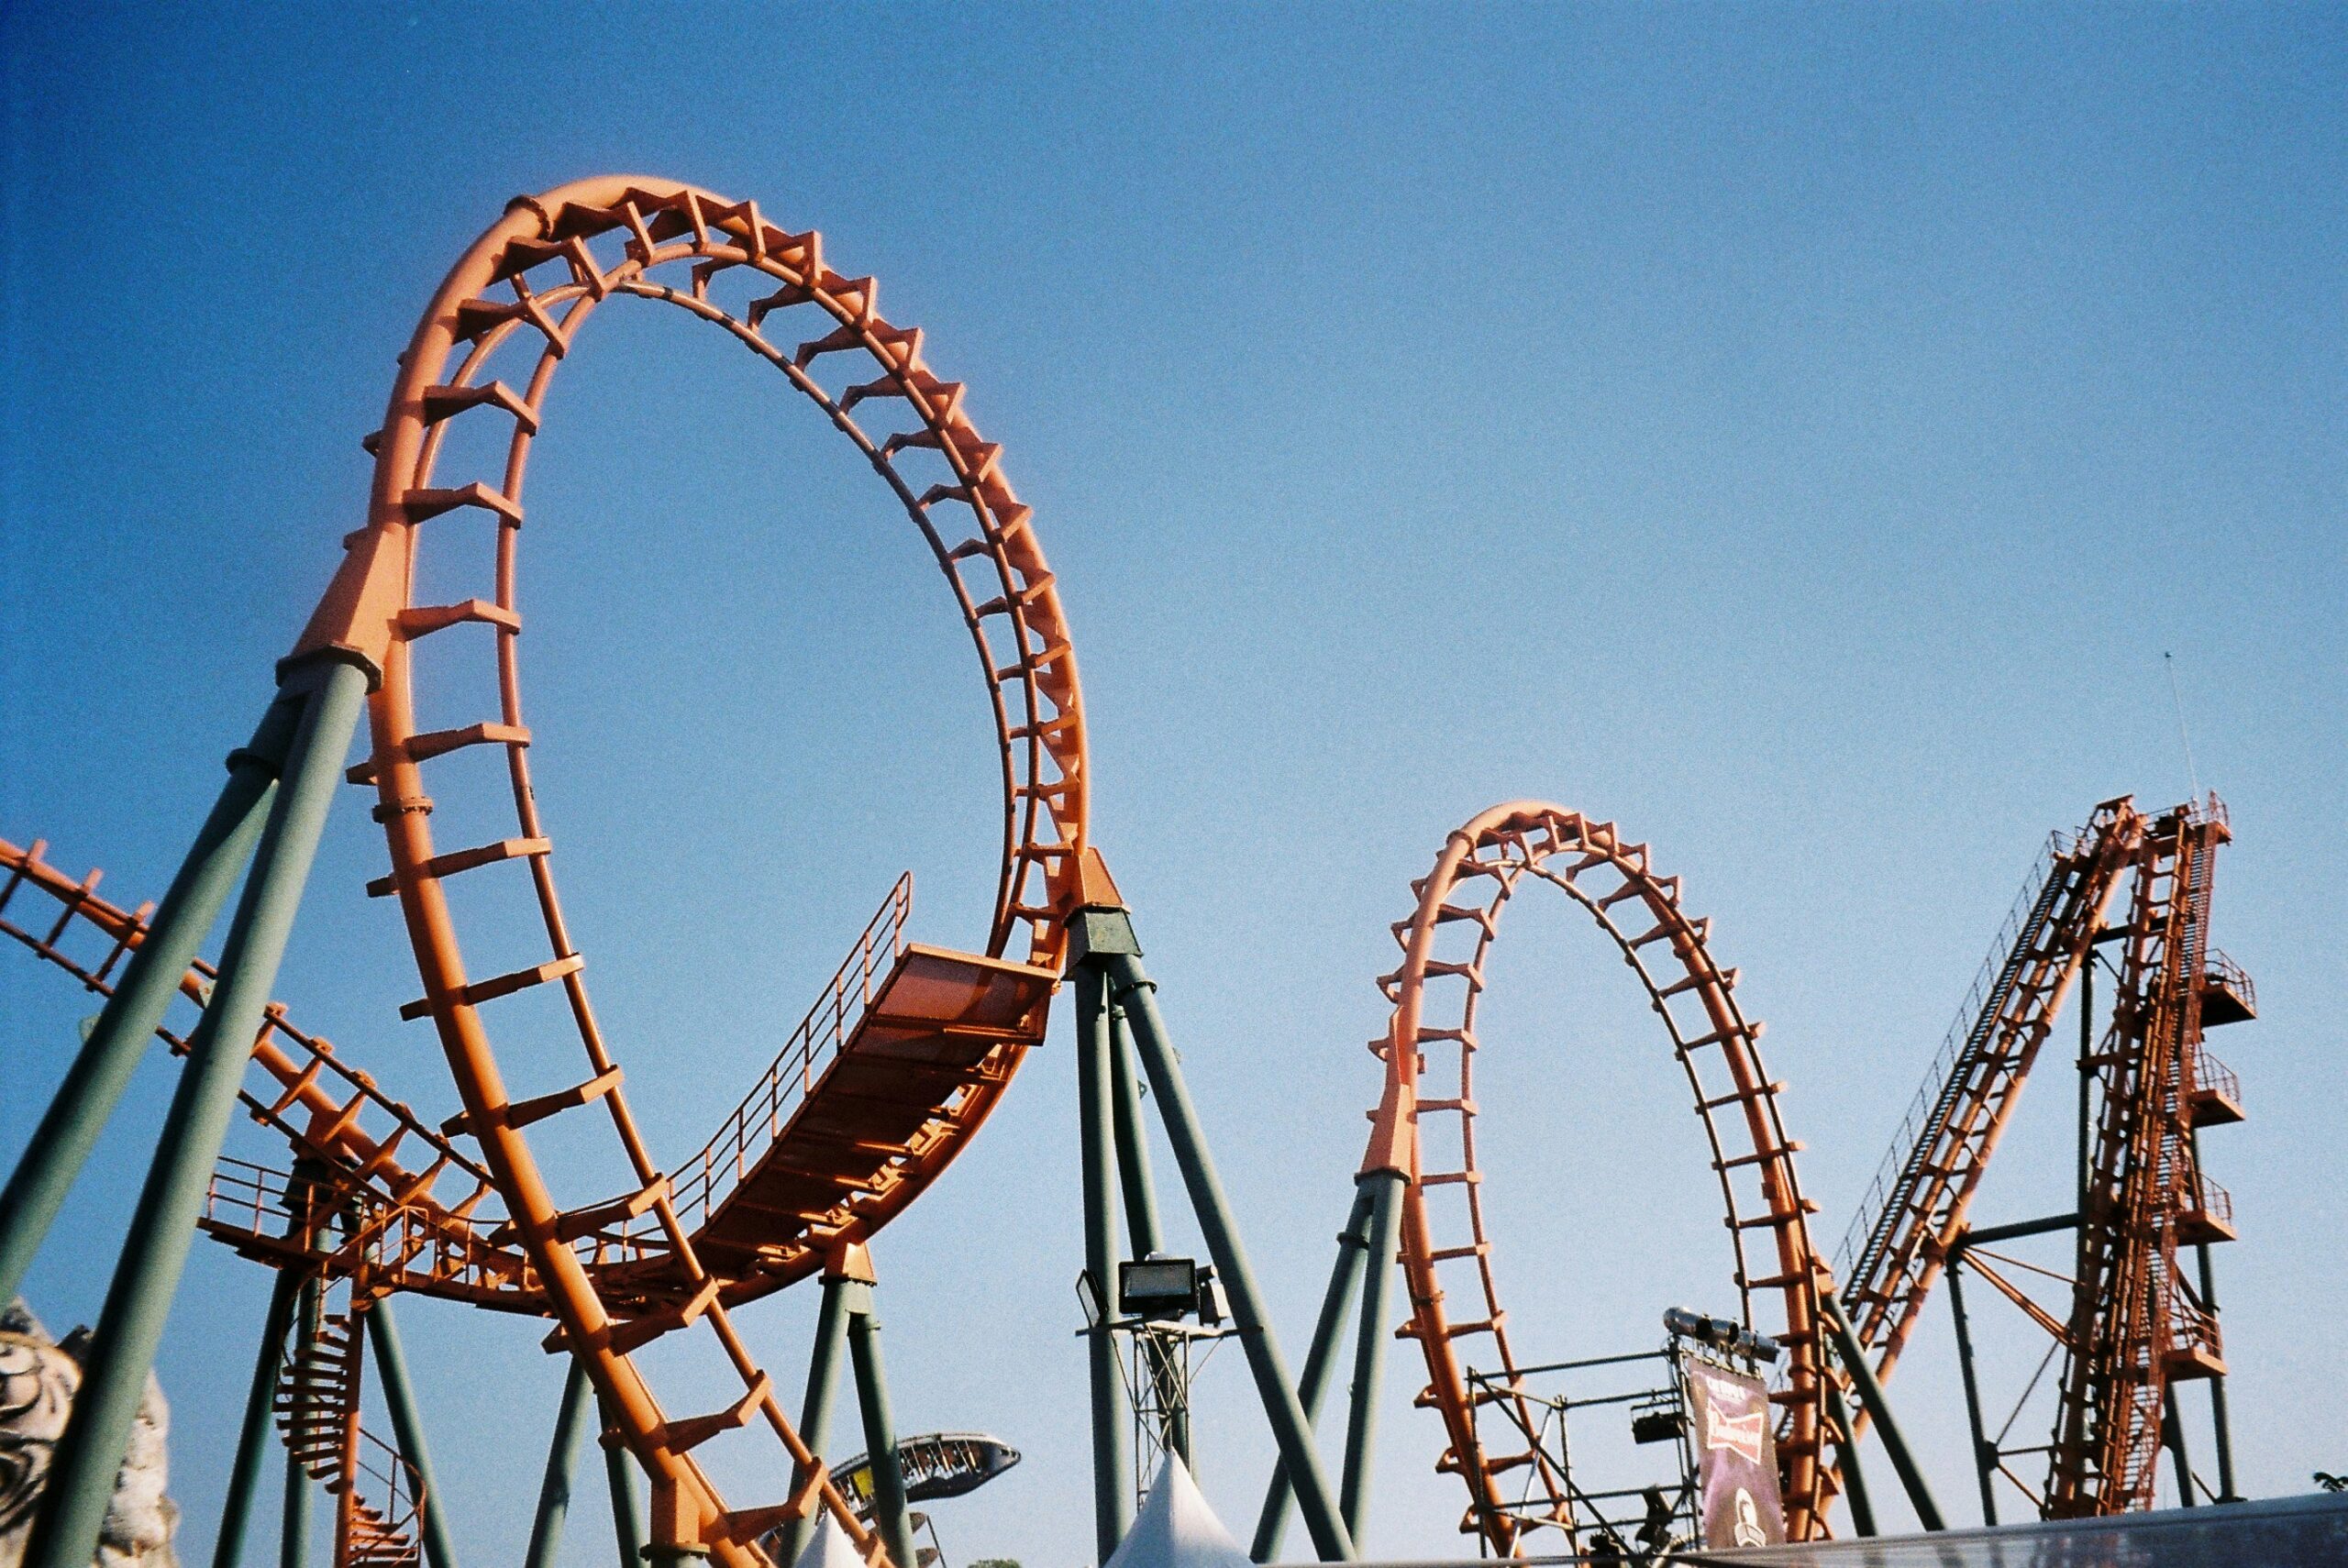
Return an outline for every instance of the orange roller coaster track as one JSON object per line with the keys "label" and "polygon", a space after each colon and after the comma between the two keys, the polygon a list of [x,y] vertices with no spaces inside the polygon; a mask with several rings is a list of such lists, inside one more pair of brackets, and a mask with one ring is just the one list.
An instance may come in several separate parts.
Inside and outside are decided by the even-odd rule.
{"label": "orange roller coaster track", "polygon": [[[2179,1489],[2194,1486],[2175,1397],[2177,1384],[2209,1380],[2222,1501],[2235,1495],[2210,1245],[2234,1239],[2229,1198],[2201,1172],[2198,1129],[2242,1120],[2239,1085],[2202,1045],[2203,1029],[2255,1016],[2249,980],[2207,942],[2216,851],[2232,834],[2224,806],[2214,796],[2150,815],[2124,796],[2100,804],[2080,834],[2055,835],[2021,892],[1846,1238],[1837,1271],[1856,1350],[1888,1380],[1939,1282],[1947,1281],[1986,1522],[1995,1522],[1999,1475],[2047,1518],[2110,1514],[2153,1507],[2155,1462],[2165,1441],[2177,1462]],[[2074,989],[2088,992],[2080,1010],[2079,1164],[2075,1211],[1986,1228],[1971,1222],[1973,1203],[2042,1047]],[[2045,1445],[2009,1448],[1983,1419],[1960,1275],[1975,1274],[2053,1340],[2046,1359],[2061,1358],[2052,1438]],[[2066,1298],[2052,1308],[2037,1302],[2007,1271],[2052,1273],[1991,1250],[1992,1245],[2068,1231],[2075,1235],[2075,1271],[2054,1277]],[[2100,963],[2114,987],[2109,1028],[2094,1043],[2093,968]],[[2007,1461],[2043,1454],[2046,1482],[2034,1490]],[[2180,1246],[2195,1251],[2198,1280],[2179,1269]],[[2097,956],[2105,944],[2118,944],[2117,963]]]}
{"label": "orange roller coaster track", "polygon": [[[1325,1559],[1352,1556],[1135,940],[1130,918],[1088,835],[1089,779],[1081,690],[1060,601],[1030,514],[958,383],[927,366],[921,334],[879,314],[871,277],[847,278],[825,263],[821,237],[770,224],[754,204],[644,176],[596,178],[520,199],[466,251],[430,302],[404,355],[374,456],[368,520],[278,674],[278,690],[162,900],[131,912],[47,866],[39,850],[0,846],[1,903],[29,885],[61,907],[0,927],[108,998],[0,1198],[0,1300],[24,1275],[152,1032],[185,1058],[27,1552],[28,1568],[85,1568],[184,1261],[189,1236],[201,1228],[280,1271],[264,1338],[286,1338],[280,1409],[310,1472],[349,1492],[367,1465],[356,1400],[362,1343],[371,1346],[401,1441],[380,1507],[344,1496],[337,1568],[382,1568],[414,1558],[415,1532],[432,1568],[458,1568],[431,1480],[387,1297],[402,1290],[553,1318],[549,1350],[570,1359],[546,1496],[567,1488],[568,1453],[590,1404],[601,1405],[607,1450],[626,1449],[653,1484],[646,1554],[770,1568],[828,1514],[868,1562],[914,1564],[864,1242],[936,1180],[983,1122],[1043,1035],[1064,971],[1078,997],[1089,1301],[1113,1320],[1121,1311],[1113,1189],[1134,1209],[1134,1258],[1156,1250],[1156,1201],[1139,1146],[1144,1074],[1316,1549]],[[852,446],[899,502],[945,576],[970,636],[993,718],[1002,792],[1000,874],[982,952],[927,947],[907,940],[909,876],[897,882],[772,1066],[689,1162],[665,1169],[653,1159],[555,890],[552,845],[530,781],[518,568],[527,465],[557,370],[604,301],[631,296],[678,307],[771,363]],[[367,887],[397,900],[423,994],[399,1010],[439,1036],[461,1110],[435,1129],[294,1025],[270,995],[356,725],[369,719],[371,755],[348,778],[373,789],[391,868]],[[822,1271],[805,1437],[751,1355],[730,1309]],[[869,1529],[830,1480],[813,1443],[843,1344],[875,1461]],[[705,1335],[739,1380],[721,1409],[673,1417],[652,1394],[638,1355],[672,1335]],[[1091,1334],[1096,1519],[1104,1561],[1131,1519],[1109,1334]],[[529,1130],[556,1117],[598,1117],[626,1170],[621,1191],[557,1195]],[[554,1002],[579,1043],[581,1061],[562,1077],[510,1086],[490,1028],[532,996]],[[695,1452],[725,1433],[764,1426],[790,1461],[788,1495],[758,1507],[724,1500]],[[224,1516],[230,1559],[247,1514],[280,1368],[279,1346],[261,1355]],[[469,646],[491,666],[494,710],[425,729],[417,723],[427,668],[437,682]],[[514,933],[474,919],[461,934],[453,891],[525,877],[536,908],[518,955]],[[426,774],[443,799],[482,786],[506,837],[445,848],[435,842]],[[294,1152],[283,1174],[219,1158],[238,1099]],[[471,521],[490,533],[471,597],[420,601]],[[443,452],[452,429],[490,438],[479,473]],[[250,860],[219,957],[198,954]],[[636,1535],[634,1496],[615,1470],[615,1516],[623,1539]],[[69,929],[86,930],[105,951],[85,960],[60,944]],[[542,1504],[533,1568],[560,1525]],[[166,1013],[183,997],[197,1021],[175,1033]],[[259,1060],[277,1087],[245,1089]]]}
{"label": "orange roller coaster track", "polygon": [[[1353,1249],[1368,1254],[1345,1482],[1350,1517],[1357,1513],[1366,1485],[1377,1347],[1390,1326],[1381,1304],[1386,1259],[1398,1253],[1411,1301],[1401,1333],[1418,1343],[1428,1378],[1417,1402],[1439,1411],[1448,1441],[1438,1468],[1460,1474],[1469,1494],[1461,1529],[1496,1556],[1529,1555],[1541,1529],[1577,1529],[1567,1480],[1550,1455],[1523,1441],[1534,1430],[1485,1218],[1474,1070],[1487,962],[1509,901],[1531,880],[1567,895],[1617,946],[1647,996],[1689,1085],[1720,1185],[1741,1316],[1787,1349],[1779,1452],[1789,1539],[1821,1535],[1828,1483],[1822,1466],[1821,1261],[1814,1252],[1790,1140],[1757,1047],[1763,1025],[1745,1017],[1735,996],[1736,972],[1718,966],[1709,948],[1711,922],[1682,909],[1679,878],[1656,872],[1645,845],[1626,842],[1614,826],[1556,805],[1523,801],[1489,809],[1450,835],[1430,875],[1413,883],[1414,912],[1391,927],[1404,959],[1378,983],[1392,1009],[1387,1032],[1370,1045],[1386,1064],[1385,1083],[1331,1300],[1340,1304]],[[1327,1360],[1340,1312],[1325,1309],[1308,1381]],[[1259,1559],[1277,1533],[1277,1496],[1257,1540]],[[1486,1345],[1472,1387],[1464,1348]],[[1380,1193],[1393,1194],[1392,1220]]]}
{"label": "orange roller coaster track", "polygon": [[[652,1536],[665,1547],[706,1550],[733,1568],[751,1568],[762,1533],[804,1512],[804,1498],[745,1511],[727,1507],[690,1451],[715,1434],[762,1419],[862,1548],[878,1552],[804,1445],[727,1314],[724,1287],[637,1129],[556,895],[550,847],[531,789],[520,682],[516,568],[526,465],[552,377],[597,306],[615,295],[660,301],[720,327],[778,369],[870,461],[931,547],[974,639],[998,732],[1004,797],[1002,872],[985,952],[998,956],[1024,929],[1028,960],[1051,966],[1075,889],[1085,829],[1084,727],[1075,665],[1052,576],[993,446],[970,423],[960,384],[941,380],[924,363],[921,333],[881,317],[874,279],[845,277],[824,262],[820,236],[769,225],[757,207],[676,183],[626,176],[590,180],[515,203],[454,267],[411,338],[381,432],[369,518],[293,656],[335,651],[360,656],[382,671],[370,708],[373,758],[353,776],[376,787],[398,897],[426,992],[409,1011],[432,1017],[456,1078],[465,1115],[565,1335],[654,1484]],[[527,987],[559,986],[585,1056],[585,1079],[527,1102],[539,1115],[601,1103],[635,1176],[634,1188],[591,1204],[557,1198],[540,1171],[492,1043],[482,1005]],[[850,1224],[825,1234],[800,1226],[801,1245],[780,1261],[739,1249],[778,1283],[810,1273],[831,1247],[861,1240],[933,1180],[983,1121],[1041,1026],[1038,1008],[1002,1031],[990,1072],[954,1077],[946,1102],[915,1120],[891,1184]],[[469,976],[444,879],[504,861],[526,866],[549,949],[543,962],[486,977]],[[474,745],[503,749],[515,816],[513,838],[444,853],[433,844],[425,764]],[[465,726],[419,732],[414,694],[419,646],[467,624],[486,627],[493,651],[500,712]],[[740,1399],[710,1415],[672,1419],[657,1401],[631,1353],[645,1342],[700,1323],[713,1332],[745,1389]],[[493,596],[449,605],[413,602],[417,558],[440,516],[466,508],[494,520]],[[670,1256],[670,1299],[629,1325],[570,1242],[648,1219]],[[458,418],[506,420],[511,429],[503,475],[460,481],[437,471],[446,423]],[[869,377],[830,392],[809,368],[833,354],[858,359]],[[875,436],[851,413],[869,401],[910,416],[909,427]],[[518,390],[493,373],[508,345],[523,350],[529,369]],[[824,328],[778,343],[769,326],[813,316]],[[720,302],[736,279],[753,282],[738,308]],[[906,470],[919,459],[936,465],[926,487]]]}
{"label": "orange roller coaster track", "polygon": [[[652,1548],[759,1568],[763,1533],[825,1507],[869,1558],[888,1554],[835,1489],[730,1322],[727,1309],[846,1257],[923,1191],[981,1125],[1042,1031],[1086,852],[1085,725],[1075,660],[1052,574],[994,446],[972,424],[962,388],[925,363],[922,334],[880,315],[877,282],[827,266],[819,234],[778,228],[749,204],[655,178],[611,176],[516,200],[451,270],[409,341],[382,428],[363,443],[376,461],[368,519],[281,672],[282,697],[250,745],[231,758],[231,787],[154,922],[113,908],[25,851],[7,850],[8,891],[28,881],[61,903],[53,930],[10,932],[103,992],[117,962],[132,1002],[102,1015],[95,1055],[121,1058],[118,1013],[158,1020],[174,992],[198,1002],[200,1022],[172,1043],[196,1063],[182,1099],[227,1107],[238,1076],[210,1038],[245,1033],[282,1092],[246,1101],[333,1193],[334,1226],[268,1228],[293,1184],[231,1161],[192,1218],[262,1260],[351,1285],[353,1315],[386,1292],[412,1288],[549,1316],[653,1483]],[[556,373],[597,307],[622,295],[665,303],[725,331],[778,370],[873,467],[929,546],[973,641],[997,735],[1003,804],[999,885],[980,955],[905,943],[909,882],[901,882],[774,1066],[692,1162],[664,1172],[642,1139],[557,896],[551,844],[533,790],[521,690],[518,565],[526,468]],[[372,753],[349,777],[374,789],[392,867],[368,891],[398,899],[424,985],[403,1015],[434,1021],[464,1109],[436,1131],[250,993],[269,985],[315,837],[357,678],[363,678]],[[560,997],[585,1060],[580,1081],[510,1091],[486,1022],[490,1003],[542,986]],[[447,883],[525,871],[536,902],[542,957],[482,977],[469,973]],[[559,1198],[532,1153],[527,1127],[600,1104],[633,1177],[619,1195]],[[633,1359],[652,1340],[696,1327],[712,1333],[742,1383],[741,1397],[712,1415],[670,1418]],[[757,1421],[779,1438],[799,1479],[791,1498],[749,1510],[727,1507],[691,1452],[716,1435]],[[450,850],[434,843],[427,788],[462,789],[469,770],[445,759],[471,751],[503,758],[511,834]],[[427,731],[416,723],[423,672],[444,678],[468,636],[486,637],[497,709],[469,723]],[[426,551],[447,555],[465,514],[491,527],[481,592],[451,603],[417,601]],[[221,965],[223,1005],[192,950],[226,893],[217,872],[258,836],[260,856]],[[172,1150],[169,1190],[135,1224],[131,1252],[167,1242],[196,1162]],[[503,463],[483,473],[444,471],[451,428],[502,421]],[[11,1177],[5,1271],[17,1275],[48,1220]],[[69,1087],[53,1116],[68,1146],[119,1090]],[[78,921],[112,944],[94,965],[67,960],[57,940]],[[79,1154],[28,1157],[71,1175]],[[151,1288],[133,1308],[154,1320]]]}

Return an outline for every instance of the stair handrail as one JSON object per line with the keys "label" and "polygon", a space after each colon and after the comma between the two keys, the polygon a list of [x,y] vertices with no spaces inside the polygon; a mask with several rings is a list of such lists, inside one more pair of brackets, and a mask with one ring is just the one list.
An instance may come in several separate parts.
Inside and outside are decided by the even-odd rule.
{"label": "stair handrail", "polygon": [[395,1448],[361,1427],[357,1430],[360,1441],[352,1455],[355,1471],[382,1486],[385,1504],[382,1511],[382,1528],[420,1546],[422,1523],[428,1502],[420,1472]]}

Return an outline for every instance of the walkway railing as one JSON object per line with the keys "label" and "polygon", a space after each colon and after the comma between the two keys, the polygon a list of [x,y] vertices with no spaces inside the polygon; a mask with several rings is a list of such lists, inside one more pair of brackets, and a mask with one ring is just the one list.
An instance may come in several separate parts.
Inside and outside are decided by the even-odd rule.
{"label": "walkway railing", "polygon": [[913,878],[908,871],[894,885],[814,1006],[796,1028],[770,1068],[712,1136],[707,1144],[671,1175],[671,1192],[676,1211],[690,1230],[704,1226],[734,1188],[758,1164],[858,1025],[905,944],[904,929],[912,900]]}
{"label": "walkway railing", "polygon": [[2238,1075],[2205,1047],[2197,1047],[2189,1054],[2187,1089],[2188,1095],[2199,1092],[2214,1093],[2238,1106],[2242,1103],[2242,1092]]}
{"label": "walkway railing", "polygon": [[[306,1194],[297,1191],[295,1176],[246,1161],[224,1155],[216,1165],[200,1219],[203,1227],[224,1239],[243,1238],[313,1252],[330,1277],[351,1277],[369,1273],[399,1288],[432,1287],[481,1299],[513,1298],[516,1307],[528,1309],[523,1297],[536,1286],[525,1256],[492,1242],[490,1221],[456,1216],[442,1209],[390,1202],[370,1188],[334,1185],[331,1172]],[[305,1248],[288,1232],[291,1217],[310,1203],[341,1208],[340,1232],[315,1248]]]}
{"label": "walkway railing", "polygon": [[2257,1010],[2255,988],[2249,975],[2234,961],[2221,951],[2213,948],[2207,951],[2204,959],[2205,986],[2224,989],[2239,999],[2246,1010],[2254,1014]]}
{"label": "walkway railing", "polygon": [[2205,1175],[2200,1175],[2187,1196],[2190,1206],[2184,1212],[2185,1217],[2198,1218],[2228,1230],[2232,1228],[2233,1210],[2230,1192]]}

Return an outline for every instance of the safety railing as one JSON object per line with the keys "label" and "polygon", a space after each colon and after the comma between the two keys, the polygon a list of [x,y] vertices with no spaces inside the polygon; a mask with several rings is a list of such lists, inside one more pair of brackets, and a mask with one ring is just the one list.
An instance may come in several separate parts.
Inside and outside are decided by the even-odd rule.
{"label": "safety railing", "polygon": [[2233,1210],[2230,1193],[2206,1175],[2198,1175],[2186,1192],[2187,1205],[2180,1218],[2202,1220],[2226,1230],[2232,1229]]}
{"label": "safety railing", "polygon": [[2242,1092],[2238,1075],[2203,1046],[2189,1053],[2187,1088],[2188,1096],[2198,1094],[2214,1094],[2238,1106],[2242,1103]]}
{"label": "safety railing", "polygon": [[360,1441],[353,1457],[361,1479],[360,1495],[384,1497],[380,1529],[401,1538],[409,1560],[420,1555],[421,1529],[425,1508],[429,1505],[418,1470],[395,1449],[362,1428],[358,1434]]}
{"label": "safety railing", "polygon": [[2035,914],[2054,867],[2081,846],[2086,838],[2058,831],[2050,834],[2044,850],[2026,878],[1927,1070],[1835,1255],[1834,1275],[1847,1286],[1858,1281],[1855,1268],[1927,1127],[1932,1124],[1947,1092],[1956,1062],[1981,1032],[1985,1010],[2010,966],[2016,943]]}
{"label": "safety railing", "polygon": [[[301,1177],[226,1155],[216,1164],[200,1220],[205,1229],[224,1237],[246,1237],[310,1253],[327,1274],[338,1278],[370,1274],[405,1289],[442,1287],[460,1294],[509,1296],[535,1288],[535,1278],[525,1255],[493,1243],[484,1229],[489,1222],[420,1205],[391,1203],[371,1189],[336,1184],[331,1172],[317,1179]],[[304,1222],[322,1226],[332,1214],[335,1232],[308,1246],[298,1237]]]}
{"label": "safety railing", "polygon": [[795,1029],[772,1064],[698,1154],[683,1164],[671,1176],[672,1203],[688,1229],[700,1229],[778,1138],[793,1113],[858,1025],[905,944],[904,929],[912,900],[913,878],[908,871],[895,883],[815,1003]]}
{"label": "safety railing", "polygon": [[[14,940],[70,974],[88,990],[111,999],[116,988],[117,966],[147,939],[148,910],[126,911],[95,895],[96,871],[79,884],[43,859],[43,840],[24,849],[0,839],[0,935]],[[368,1074],[340,1060],[329,1041],[305,1032],[286,1018],[282,1004],[271,1001],[254,1042],[255,1055],[279,1084],[281,1094],[269,1099],[245,1090],[241,1098],[252,1117],[300,1144],[308,1139],[309,1115],[320,1107],[304,1100],[303,1094],[321,1090],[334,1097],[337,1119],[350,1125],[353,1102],[394,1122],[394,1129],[370,1139],[379,1148],[404,1140],[429,1148],[453,1170],[485,1184],[488,1171],[455,1148],[404,1102],[383,1092]],[[15,896],[25,887],[45,895],[61,906],[53,922],[42,931],[7,917]],[[217,970],[199,957],[181,981],[181,992],[199,1011],[208,1004]],[[109,944],[102,957],[78,958],[61,945],[78,920]],[[159,1026],[155,1033],[177,1055],[185,1055],[189,1035]]]}
{"label": "safety railing", "polygon": [[2232,993],[2243,1005],[2243,1010],[2254,1016],[2256,1012],[2256,992],[2251,977],[2240,966],[2222,951],[2212,948],[2207,951],[2204,959],[2204,989],[2221,989]]}
{"label": "safety railing", "polygon": [[2197,1351],[2222,1361],[2222,1338],[2217,1316],[2184,1299],[2180,1293],[2171,1292],[2169,1314],[2169,1352],[2171,1355],[2189,1356]]}

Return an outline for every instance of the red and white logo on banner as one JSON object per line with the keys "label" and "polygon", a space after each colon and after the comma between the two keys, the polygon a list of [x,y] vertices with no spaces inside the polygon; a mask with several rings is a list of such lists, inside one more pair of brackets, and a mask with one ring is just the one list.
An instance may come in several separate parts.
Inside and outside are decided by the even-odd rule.
{"label": "red and white logo on banner", "polygon": [[1723,1407],[1738,1403],[1749,1397],[1744,1389],[1715,1379],[1705,1378],[1711,1404],[1706,1433],[1707,1450],[1725,1449],[1735,1452],[1750,1463],[1758,1463],[1762,1456],[1764,1409],[1757,1407],[1741,1415],[1728,1415]]}

